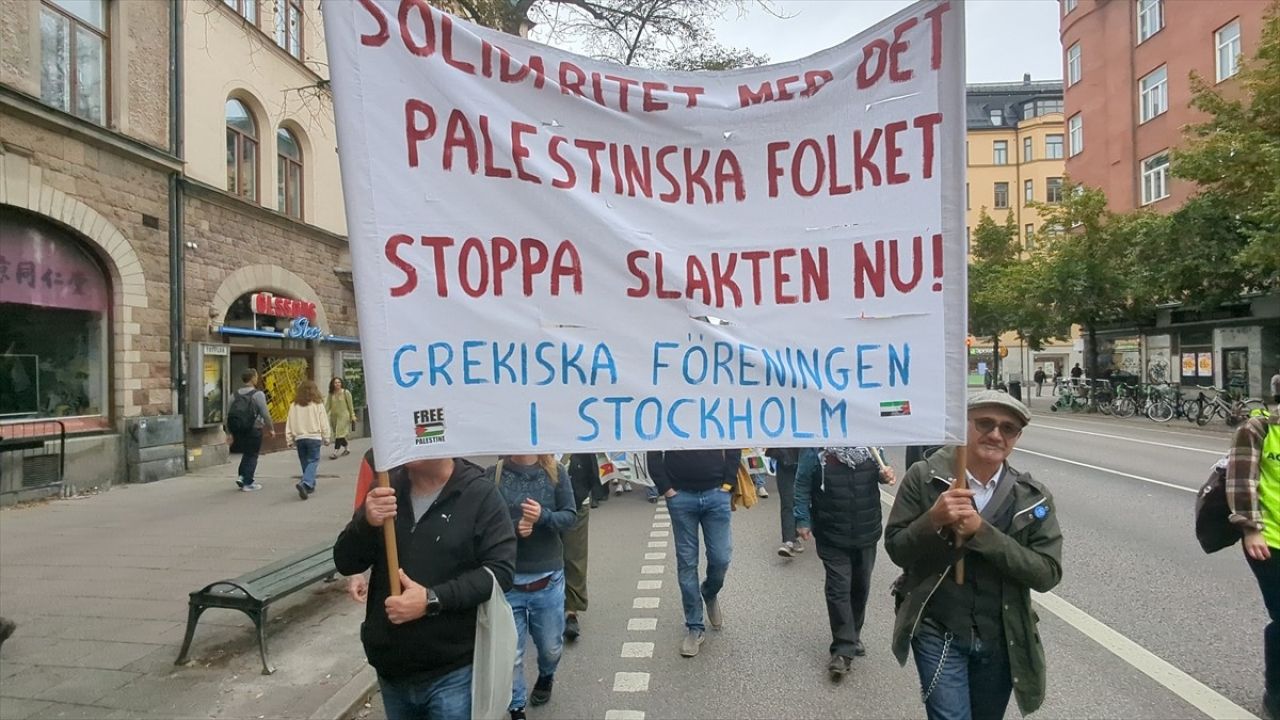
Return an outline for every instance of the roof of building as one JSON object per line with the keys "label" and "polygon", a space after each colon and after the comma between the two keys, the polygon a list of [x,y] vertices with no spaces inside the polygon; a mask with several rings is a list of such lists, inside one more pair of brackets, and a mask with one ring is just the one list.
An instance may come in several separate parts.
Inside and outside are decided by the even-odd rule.
{"label": "roof of building", "polygon": [[1052,112],[1062,113],[1063,85],[1061,80],[1033,81],[1025,74],[1022,82],[971,83],[966,86],[966,104],[967,128],[973,130],[1016,127],[1019,122]]}

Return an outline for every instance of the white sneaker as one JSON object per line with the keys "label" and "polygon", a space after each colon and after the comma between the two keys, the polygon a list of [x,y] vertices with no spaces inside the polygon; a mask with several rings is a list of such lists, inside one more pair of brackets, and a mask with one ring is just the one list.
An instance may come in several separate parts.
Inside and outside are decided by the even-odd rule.
{"label": "white sneaker", "polygon": [[255,482],[249,485],[245,485],[241,487],[241,492],[252,492],[257,491],[262,489],[261,485]]}
{"label": "white sneaker", "polygon": [[796,553],[795,544],[792,542],[785,542],[777,549],[777,554],[782,557],[790,558],[794,557]]}
{"label": "white sneaker", "polygon": [[768,498],[769,494],[767,490],[764,486],[759,486],[757,489],[757,496],[760,498]]}

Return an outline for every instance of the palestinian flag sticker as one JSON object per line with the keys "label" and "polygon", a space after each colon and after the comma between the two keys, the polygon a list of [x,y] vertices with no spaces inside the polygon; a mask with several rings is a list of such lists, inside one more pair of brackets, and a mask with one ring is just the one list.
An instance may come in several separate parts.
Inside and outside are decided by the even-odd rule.
{"label": "palestinian flag sticker", "polygon": [[879,404],[880,412],[880,417],[909,416],[911,412],[910,402],[906,400],[899,400],[895,401],[884,401]]}

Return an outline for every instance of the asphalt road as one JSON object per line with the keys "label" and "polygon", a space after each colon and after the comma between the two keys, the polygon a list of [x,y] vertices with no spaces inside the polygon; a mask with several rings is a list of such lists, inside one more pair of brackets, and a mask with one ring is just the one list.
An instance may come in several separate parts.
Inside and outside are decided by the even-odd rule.
{"label": "asphalt road", "polygon": [[[1049,664],[1049,691],[1038,718],[1188,718],[1261,716],[1263,611],[1255,583],[1236,548],[1208,557],[1200,551],[1191,528],[1194,493],[1230,440],[1222,430],[1049,414],[1038,416],[1021,440],[1012,464],[1045,482],[1055,494],[1065,538],[1063,583],[1036,606]],[[900,668],[888,650],[892,616],[888,588],[898,571],[880,550],[864,638],[869,652],[840,685],[831,684],[824,673],[829,635],[822,599],[822,567],[812,550],[791,561],[774,554],[780,539],[777,496],[734,516],[734,558],[723,598],[726,628],[710,633],[697,659],[680,658],[677,650],[683,628],[671,540],[659,510],[638,491],[605,503],[591,515],[590,611],[583,615],[584,637],[565,650],[551,704],[528,711],[531,718],[923,718],[914,668]],[[383,718],[377,697],[361,716]],[[901,449],[892,449],[890,462],[901,463]],[[1008,717],[1020,715],[1012,703]]]}

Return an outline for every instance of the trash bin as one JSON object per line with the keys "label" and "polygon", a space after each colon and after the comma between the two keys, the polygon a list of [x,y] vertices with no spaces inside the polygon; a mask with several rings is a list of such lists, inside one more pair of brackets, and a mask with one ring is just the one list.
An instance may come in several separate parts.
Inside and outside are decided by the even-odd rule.
{"label": "trash bin", "polygon": [[1022,400],[1022,384],[1020,380],[1013,380],[1008,383],[1008,393],[1014,398],[1021,402]]}

